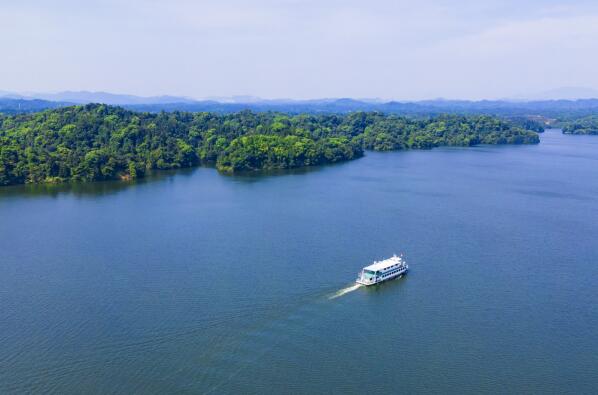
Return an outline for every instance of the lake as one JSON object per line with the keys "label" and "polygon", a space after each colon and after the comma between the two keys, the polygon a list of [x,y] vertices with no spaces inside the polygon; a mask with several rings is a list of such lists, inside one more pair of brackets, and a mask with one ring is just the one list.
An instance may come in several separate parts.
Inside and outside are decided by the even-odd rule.
{"label": "lake", "polygon": [[[596,393],[598,382],[598,136],[563,136],[559,130],[549,130],[532,146],[488,146],[382,153],[368,152],[364,158],[336,165],[271,174],[224,176],[209,168],[166,172],[134,183],[108,182],[59,186],[0,187],[0,393],[243,393],[247,394],[320,393]],[[350,289],[359,269],[375,260],[395,254],[404,253],[411,270],[407,276],[375,287]]]}

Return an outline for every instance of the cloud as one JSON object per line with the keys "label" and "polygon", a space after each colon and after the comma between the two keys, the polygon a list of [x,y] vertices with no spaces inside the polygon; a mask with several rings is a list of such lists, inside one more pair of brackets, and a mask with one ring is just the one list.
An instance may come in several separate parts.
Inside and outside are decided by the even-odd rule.
{"label": "cloud", "polygon": [[147,95],[169,93],[198,97],[249,94],[271,97],[309,97],[338,96],[399,98],[460,97],[500,97],[533,90],[575,85],[598,88],[598,82],[591,66],[597,60],[598,5],[581,0],[565,3],[549,0],[513,1],[424,0],[419,2],[382,0],[358,1],[272,0],[140,1],[99,0],[83,2],[60,0],[51,3],[31,0],[0,4],[0,42],[5,60],[0,67],[0,88],[8,90],[53,90],[76,89],[107,90]]}
{"label": "cloud", "polygon": [[[420,50],[415,57],[416,63],[424,66],[420,71],[432,77],[434,83],[444,87],[447,92],[462,90],[461,97],[502,97],[526,90],[542,90],[562,86],[598,86],[598,77],[592,71],[598,52],[598,24],[598,15],[586,15],[561,18],[551,17],[503,24],[474,34],[446,41],[441,41],[430,47]],[[443,78],[434,78],[434,74]]]}

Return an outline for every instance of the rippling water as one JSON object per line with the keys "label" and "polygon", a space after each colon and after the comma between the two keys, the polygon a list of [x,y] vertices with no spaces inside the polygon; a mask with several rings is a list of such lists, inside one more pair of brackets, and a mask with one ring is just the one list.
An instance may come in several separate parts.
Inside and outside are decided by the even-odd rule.
{"label": "rippling water", "polygon": [[[362,159],[334,166],[278,174],[230,177],[205,168],[164,174],[135,183],[113,182],[67,186],[9,187],[0,190],[0,393],[307,393],[478,392],[592,393],[598,386],[598,142],[594,136],[563,136],[557,131],[547,131],[538,146],[479,147],[368,154]],[[377,287],[353,287],[356,272],[371,261],[404,252],[411,269],[408,275]]]}

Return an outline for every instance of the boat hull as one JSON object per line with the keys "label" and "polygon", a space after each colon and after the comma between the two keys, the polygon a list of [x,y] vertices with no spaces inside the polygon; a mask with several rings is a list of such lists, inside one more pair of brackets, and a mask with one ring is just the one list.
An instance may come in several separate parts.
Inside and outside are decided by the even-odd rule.
{"label": "boat hull", "polygon": [[356,283],[366,286],[370,286],[378,284],[394,279],[403,275],[407,273],[408,269],[407,267],[406,269],[386,278],[381,278],[375,281],[370,282],[360,279],[356,279]]}

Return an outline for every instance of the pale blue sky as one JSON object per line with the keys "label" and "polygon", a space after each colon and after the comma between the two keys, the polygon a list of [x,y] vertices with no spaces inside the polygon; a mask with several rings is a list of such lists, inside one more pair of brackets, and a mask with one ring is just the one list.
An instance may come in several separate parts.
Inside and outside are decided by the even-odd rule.
{"label": "pale blue sky", "polygon": [[174,94],[200,98],[213,96],[252,95],[268,98],[374,97],[390,99],[461,98],[476,99],[510,97],[566,86],[598,87],[598,1],[539,1],[490,0],[486,1],[288,0],[153,1],[129,0],[46,1],[20,0],[0,2],[0,90],[17,91],[99,90],[140,95]]}

